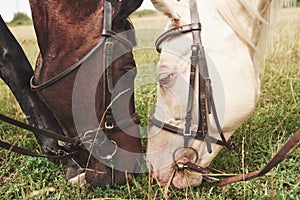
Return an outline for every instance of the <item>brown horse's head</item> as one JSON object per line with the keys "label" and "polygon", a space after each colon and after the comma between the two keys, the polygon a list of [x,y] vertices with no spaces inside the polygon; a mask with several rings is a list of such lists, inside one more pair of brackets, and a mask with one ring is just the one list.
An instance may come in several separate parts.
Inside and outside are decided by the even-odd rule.
{"label": "brown horse's head", "polygon": [[[56,117],[65,134],[70,137],[80,137],[82,144],[75,156],[67,162],[68,168],[67,179],[72,180],[80,173],[84,172],[86,181],[94,187],[113,183],[122,184],[126,183],[126,173],[136,173],[141,161],[141,146],[138,126],[132,121],[136,121],[133,93],[133,82],[135,75],[135,63],[133,59],[131,44],[135,45],[133,28],[127,17],[140,6],[142,0],[106,1],[111,2],[112,8],[111,20],[103,15],[108,8],[104,8],[104,1],[86,0],[64,0],[60,1],[52,0],[44,1],[30,0],[34,24],[40,49],[40,54],[36,66],[34,81],[36,85],[46,82],[75,64],[97,45],[97,49],[76,69],[57,82],[39,91],[40,98],[45,102]],[[110,29],[118,35],[109,37],[110,31],[103,33],[104,23],[111,23],[113,29]]]}

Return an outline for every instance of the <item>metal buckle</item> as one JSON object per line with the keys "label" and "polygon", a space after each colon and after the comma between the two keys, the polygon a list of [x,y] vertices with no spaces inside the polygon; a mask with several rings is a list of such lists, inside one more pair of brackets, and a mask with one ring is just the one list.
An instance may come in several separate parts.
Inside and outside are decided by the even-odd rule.
{"label": "metal buckle", "polygon": [[106,129],[110,130],[114,128],[114,124],[112,123],[108,124],[107,122],[104,123],[105,129]]}
{"label": "metal buckle", "polygon": [[184,145],[185,148],[188,148],[188,144],[190,139],[192,135],[192,131],[191,130],[187,131],[186,132],[186,128],[183,133]]}
{"label": "metal buckle", "polygon": [[183,134],[183,136],[188,137],[192,136],[192,131],[191,130],[188,132],[187,133],[184,129]]}
{"label": "metal buckle", "polygon": [[[109,41],[108,40],[105,44],[105,51],[107,55],[112,55],[112,52],[113,42]],[[109,62],[108,64],[110,64]]]}

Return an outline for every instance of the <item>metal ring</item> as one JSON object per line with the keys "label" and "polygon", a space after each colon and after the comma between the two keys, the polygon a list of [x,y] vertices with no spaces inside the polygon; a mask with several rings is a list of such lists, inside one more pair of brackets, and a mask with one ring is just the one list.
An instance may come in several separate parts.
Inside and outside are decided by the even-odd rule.
{"label": "metal ring", "polygon": [[82,136],[80,136],[80,139],[87,137],[88,134],[93,133],[99,131],[99,128],[94,128],[96,129],[87,130],[89,131],[84,132]]}
{"label": "metal ring", "polygon": [[198,160],[199,156],[197,151],[192,147],[186,147],[188,148],[184,147],[180,147],[176,149],[173,154],[173,159],[174,163],[178,166],[182,165],[182,163],[179,163],[177,162],[175,156],[176,158],[176,154],[179,150],[184,149],[189,149],[193,151],[195,153],[196,157],[193,163],[193,164],[197,164],[196,163]]}
{"label": "metal ring", "polygon": [[105,156],[98,155],[101,159],[110,160],[112,160],[113,157],[116,153],[118,148],[117,143],[113,140],[111,140],[111,144],[112,142],[115,146],[115,148],[113,152],[112,153]]}
{"label": "metal ring", "polygon": [[[99,132],[99,131],[103,131],[99,128],[94,128],[96,129],[92,129],[85,132],[84,133],[83,135],[78,138],[82,141],[85,139],[83,138],[87,138],[89,137],[88,134],[97,134],[92,136],[91,135],[91,140],[86,141],[89,142],[91,142],[97,138],[94,137],[98,136]],[[104,139],[100,145],[102,145],[106,139],[104,137]]]}

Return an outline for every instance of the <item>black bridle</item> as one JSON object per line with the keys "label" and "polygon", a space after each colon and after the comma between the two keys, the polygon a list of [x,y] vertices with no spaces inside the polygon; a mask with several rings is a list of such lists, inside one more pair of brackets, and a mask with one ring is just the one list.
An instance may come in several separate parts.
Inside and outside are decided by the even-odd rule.
{"label": "black bridle", "polygon": [[[105,133],[118,131],[122,129],[127,128],[135,124],[139,124],[138,114],[134,113],[129,117],[119,120],[116,122],[113,116],[111,108],[109,108],[105,113],[105,120],[104,124],[93,130],[87,132],[81,137],[70,138],[53,132],[52,131],[40,129],[22,122],[18,121],[4,115],[0,114],[0,120],[18,127],[24,129],[28,130],[37,134],[45,136],[68,144],[71,154],[64,151],[52,151],[57,155],[48,155],[38,154],[5,142],[0,140],[0,147],[21,154],[36,157],[42,157],[52,159],[60,159],[68,157],[71,157],[76,154],[78,149],[83,148],[84,143],[89,143],[91,139],[90,134],[101,131]],[[57,83],[72,72],[77,69],[95,53],[100,47],[104,46],[104,54],[106,73],[105,81],[108,87],[108,91],[104,91],[106,100],[108,94],[112,94],[114,85],[113,84],[112,70],[113,54],[113,40],[120,42],[130,50],[133,50],[133,44],[127,39],[112,31],[112,6],[120,2],[120,0],[104,0],[104,17],[103,22],[102,37],[95,47],[90,50],[87,54],[76,63],[61,73],[44,83],[37,85],[34,82],[34,75],[30,80],[30,86],[33,91],[39,91],[49,87]],[[117,147],[116,143],[113,141],[111,142]]]}
{"label": "black bridle", "polygon": [[[173,38],[182,34],[188,33],[192,33],[193,41],[191,48],[191,58],[189,86],[187,106],[184,129],[162,122],[153,116],[151,119],[151,124],[170,132],[176,134],[183,136],[184,142],[183,148],[189,148],[189,142],[191,138],[193,138],[204,141],[206,144],[208,152],[211,153],[212,151],[211,143],[224,146],[231,150],[239,151],[238,149],[234,144],[232,138],[226,140],[221,127],[216,110],[213,95],[205,54],[201,39],[201,25],[199,18],[196,1],[190,0],[190,8],[191,24],[178,27],[167,31],[158,38],[155,45],[158,52],[162,52],[160,45],[167,39]],[[198,99],[199,103],[198,108],[198,127],[196,131],[191,131],[192,109],[194,94],[194,88],[196,88],[195,82],[197,75],[196,76],[198,70],[198,82],[199,94]],[[221,138],[221,140],[210,136],[208,129],[208,115],[212,113],[218,132]]]}

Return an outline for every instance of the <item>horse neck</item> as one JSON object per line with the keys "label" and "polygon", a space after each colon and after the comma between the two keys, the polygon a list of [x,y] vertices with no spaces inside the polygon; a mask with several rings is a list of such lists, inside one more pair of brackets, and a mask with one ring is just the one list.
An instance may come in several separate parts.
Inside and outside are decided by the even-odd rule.
{"label": "horse neck", "polygon": [[279,11],[281,7],[281,0],[274,0],[270,2],[269,0],[253,0],[249,1],[231,0],[225,0],[215,4],[219,14],[222,18],[233,30],[248,47],[251,56],[254,63],[257,65],[262,57],[261,57],[264,53],[265,48],[267,44],[267,40],[269,33],[269,29],[276,21]]}

